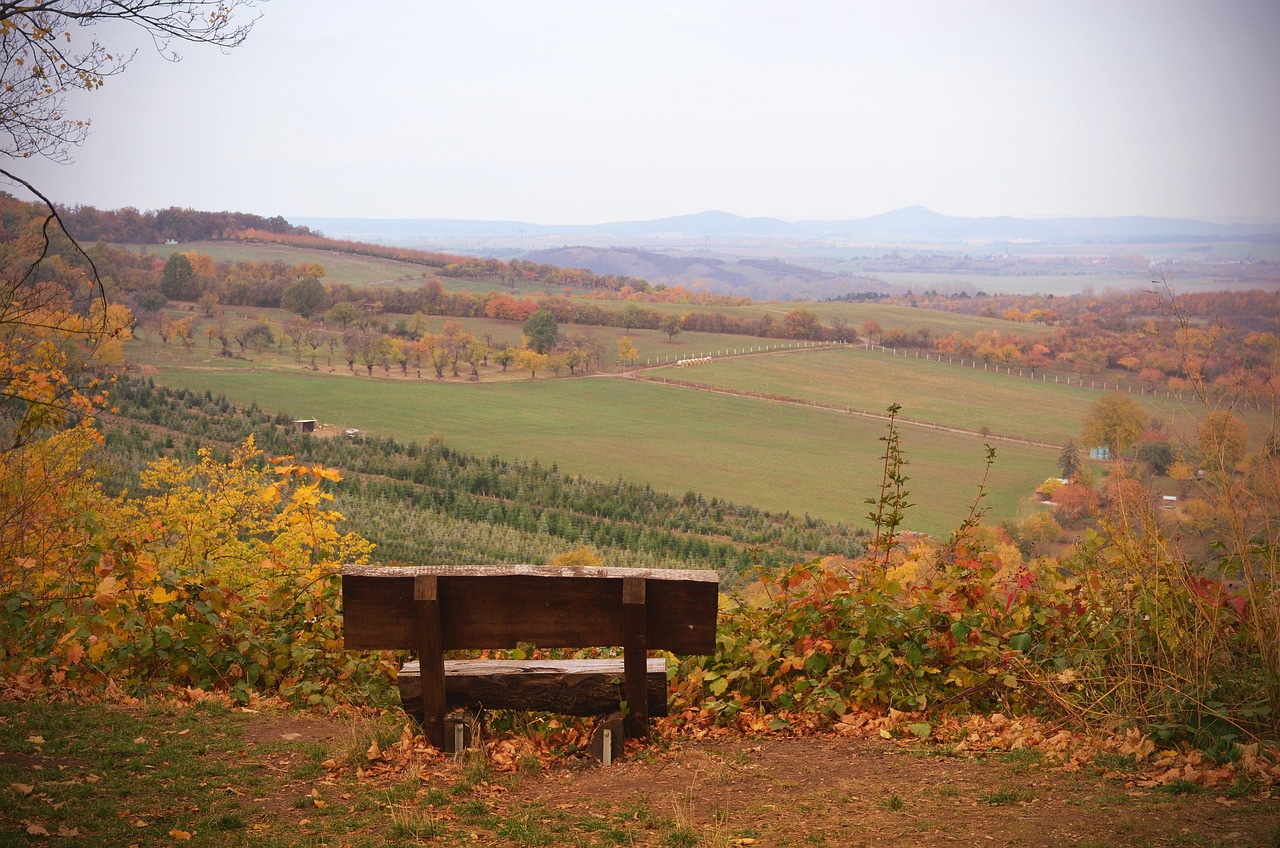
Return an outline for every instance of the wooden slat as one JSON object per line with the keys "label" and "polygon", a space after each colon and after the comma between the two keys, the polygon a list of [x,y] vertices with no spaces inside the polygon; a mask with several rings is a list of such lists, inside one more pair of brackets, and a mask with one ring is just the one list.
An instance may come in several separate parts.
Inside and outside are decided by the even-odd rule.
{"label": "wooden slat", "polygon": [[[570,715],[591,716],[617,710],[623,697],[624,663],[622,659],[597,659],[593,660],[516,661],[512,660],[458,660],[444,662],[446,700],[449,708],[542,710]],[[661,658],[649,658],[646,664],[649,715],[662,716],[667,714],[666,662]],[[421,709],[421,676],[418,662],[409,662],[401,668],[397,681],[405,712],[415,713]]]}
{"label": "wooden slat", "polygon": [[344,634],[347,649],[417,649],[418,635],[414,626],[413,587],[415,577],[428,575],[437,578],[444,650],[514,647],[519,641],[549,648],[566,647],[622,646],[626,638],[621,599],[624,578],[645,578],[648,647],[684,654],[713,653],[719,586],[714,572],[665,571],[658,569],[556,569],[532,566],[387,568],[349,566],[343,570]]}

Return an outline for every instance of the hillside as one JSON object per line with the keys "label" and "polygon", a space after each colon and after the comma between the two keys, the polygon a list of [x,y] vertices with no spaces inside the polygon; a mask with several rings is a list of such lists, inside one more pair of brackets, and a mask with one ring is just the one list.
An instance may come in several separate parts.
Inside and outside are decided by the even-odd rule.
{"label": "hillside", "polygon": [[817,300],[853,291],[888,291],[888,286],[876,280],[856,275],[833,273],[780,260],[714,255],[703,253],[662,252],[637,248],[615,248],[579,246],[530,251],[523,255],[525,259],[542,264],[585,268],[599,274],[615,274],[637,277],[671,286],[679,285],[694,291],[706,291],[761,300]]}

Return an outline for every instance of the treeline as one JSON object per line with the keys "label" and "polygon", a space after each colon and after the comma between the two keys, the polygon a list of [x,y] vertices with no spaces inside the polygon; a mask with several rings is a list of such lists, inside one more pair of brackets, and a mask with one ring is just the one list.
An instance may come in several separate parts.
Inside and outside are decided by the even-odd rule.
{"label": "treeline", "polygon": [[1050,368],[1091,375],[1108,372],[1148,388],[1190,389],[1197,381],[1228,393],[1255,392],[1274,379],[1280,345],[1274,317],[1280,313],[1280,292],[1250,290],[1178,294],[1154,292],[1117,292],[1098,297],[1090,294],[1068,297],[1012,295],[922,303],[934,307],[1001,318],[1008,321],[1056,324],[1058,328],[1052,336],[1027,339],[1011,327],[1009,331],[983,330],[968,338],[955,333],[935,341],[934,349],[940,353],[1036,370]]}
{"label": "treeline", "polygon": [[156,244],[171,240],[182,242],[237,239],[246,229],[282,235],[305,235],[311,232],[309,228],[291,225],[283,216],[266,217],[244,212],[209,212],[177,207],[143,211],[130,207],[113,210],[100,210],[92,206],[77,205],[70,207],[59,207],[59,214],[69,234],[82,243],[103,242],[133,244]]}
{"label": "treeline", "polygon": [[[729,576],[746,572],[752,565],[781,566],[817,555],[839,554],[854,557],[865,551],[858,531],[816,519],[769,512],[687,492],[681,498],[622,481],[600,482],[561,473],[555,465],[467,456],[438,443],[401,443],[384,438],[323,438],[296,432],[288,416],[271,416],[256,407],[241,411],[224,399],[183,389],[172,390],[131,378],[112,389],[111,402],[118,413],[104,426],[113,474],[105,481],[113,491],[130,487],[133,474],[160,452],[193,457],[202,445],[232,446],[252,433],[257,445],[269,455],[293,455],[300,461],[339,468],[345,478],[336,491],[356,530],[379,545],[376,558],[421,563],[506,560],[543,562],[557,551],[545,541],[557,540],[562,548],[590,543],[609,558],[625,554],[628,561],[677,566],[711,567]],[[446,539],[421,532],[438,518],[448,530]]]}

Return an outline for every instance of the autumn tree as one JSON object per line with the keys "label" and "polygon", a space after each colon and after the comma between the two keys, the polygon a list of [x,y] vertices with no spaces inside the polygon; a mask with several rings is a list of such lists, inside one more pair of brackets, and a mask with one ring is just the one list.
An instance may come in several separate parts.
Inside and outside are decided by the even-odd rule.
{"label": "autumn tree", "polygon": [[621,363],[626,364],[635,361],[638,357],[638,351],[629,336],[622,336],[617,343],[617,355],[618,359]]}
{"label": "autumn tree", "polygon": [[519,367],[530,372],[530,379],[536,379],[536,373],[543,367],[547,360],[548,356],[529,348],[524,348],[517,351],[516,356]]}
{"label": "autumn tree", "polygon": [[1233,470],[1243,459],[1247,450],[1248,436],[1247,427],[1242,420],[1226,410],[1217,410],[1208,413],[1197,429],[1197,449],[1206,466],[1218,469]]}
{"label": "autumn tree", "polygon": [[108,78],[123,72],[135,54],[131,51],[106,47],[92,30],[99,25],[131,24],[149,34],[162,55],[177,61],[179,54],[168,49],[173,42],[203,43],[225,48],[237,47],[247,36],[254,21],[238,22],[239,13],[254,5],[254,0],[113,0],[49,0],[45,2],[13,2],[0,4],[0,58],[4,73],[0,95],[0,152],[16,160],[39,156],[58,161],[69,161],[71,149],[83,143],[89,131],[89,121],[76,117],[65,108],[66,96],[73,91],[91,92],[103,86]]}
{"label": "autumn tree", "polygon": [[199,298],[197,302],[197,306],[206,317],[214,317],[220,310],[219,299],[217,293],[210,291],[205,291]]}
{"label": "autumn tree", "polygon": [[1113,393],[1105,396],[1091,404],[1085,415],[1081,435],[1086,444],[1107,447],[1115,455],[1136,445],[1150,418],[1138,403],[1125,394]]}
{"label": "autumn tree", "polygon": [[444,370],[450,359],[450,349],[442,334],[434,334],[428,333],[423,335],[421,342],[426,358],[431,365],[438,380],[444,378]]}
{"label": "autumn tree", "polygon": [[669,341],[673,341],[676,336],[681,332],[681,325],[679,316],[675,315],[668,315],[662,322],[660,326],[661,330],[668,335]]}
{"label": "autumn tree", "polygon": [[820,337],[821,325],[817,315],[809,309],[803,307],[787,312],[783,319],[784,333],[790,338],[797,339],[812,340]]}

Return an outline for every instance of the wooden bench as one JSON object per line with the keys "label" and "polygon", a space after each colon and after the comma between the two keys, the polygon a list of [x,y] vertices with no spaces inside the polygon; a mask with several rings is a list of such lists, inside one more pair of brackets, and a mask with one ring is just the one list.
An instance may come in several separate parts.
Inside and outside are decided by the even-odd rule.
{"label": "wooden bench", "polygon": [[[414,650],[420,659],[401,668],[399,684],[406,711],[420,712],[426,738],[441,750],[451,750],[454,742],[445,725],[445,714],[456,708],[542,710],[573,715],[592,715],[615,711],[625,702],[625,733],[631,737],[648,738],[650,715],[666,715],[666,670],[663,658],[647,659],[647,650],[663,650],[679,654],[708,654],[714,651],[719,577],[713,571],[496,565],[492,566],[346,566],[342,574],[345,640],[347,649]],[[622,647],[622,659],[549,661],[443,660],[446,650],[513,649],[520,642],[543,648]]]}

